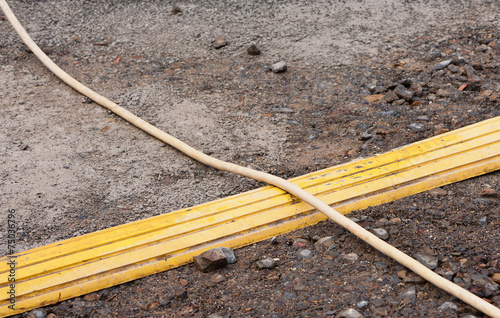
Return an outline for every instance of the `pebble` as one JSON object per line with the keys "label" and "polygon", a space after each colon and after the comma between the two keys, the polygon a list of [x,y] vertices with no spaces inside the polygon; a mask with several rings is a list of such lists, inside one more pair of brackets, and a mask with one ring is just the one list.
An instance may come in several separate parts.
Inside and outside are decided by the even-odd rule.
{"label": "pebble", "polygon": [[438,266],[438,258],[431,255],[425,254],[421,252],[419,252],[414,255],[414,257],[415,259],[427,267],[432,270],[436,269]]}
{"label": "pebble", "polygon": [[425,280],[423,278],[416,274],[412,272],[411,272],[407,274],[406,277],[403,278],[403,282],[406,283],[413,283],[420,284],[425,283]]}
{"label": "pebble", "polygon": [[53,313],[51,313],[47,315],[46,318],[58,318],[58,316]]}
{"label": "pebble", "polygon": [[272,108],[272,111],[279,113],[294,113],[294,110],[286,107],[280,107],[278,108]]}
{"label": "pebble", "polygon": [[440,88],[436,93],[437,96],[440,97],[449,97],[453,95],[454,94],[453,90],[449,89],[446,89]]}
{"label": "pebble", "polygon": [[222,37],[219,37],[215,39],[213,43],[213,47],[216,49],[219,49],[227,45],[228,43],[226,39]]}
{"label": "pebble", "polygon": [[413,303],[416,299],[416,294],[417,294],[415,286],[412,286],[406,289],[398,295],[399,299],[400,297],[406,305]]}
{"label": "pebble", "polygon": [[218,274],[214,274],[210,277],[210,281],[214,283],[218,283],[224,281],[225,279],[225,278],[222,274],[216,273]]}
{"label": "pebble", "polygon": [[41,309],[34,309],[36,310],[32,310],[27,316],[27,318],[45,318],[47,314],[45,310]]}
{"label": "pebble", "polygon": [[306,259],[310,259],[312,257],[313,253],[311,250],[306,249],[302,249],[298,251],[298,255],[302,258]]}
{"label": "pebble", "polygon": [[485,197],[491,197],[495,198],[500,197],[500,196],[497,191],[491,188],[487,187],[488,188],[484,188],[480,194],[480,196]]}
{"label": "pebble", "polygon": [[234,252],[231,248],[225,247],[219,247],[215,249],[217,249],[221,250],[224,255],[226,256],[227,262],[228,264],[232,264],[237,262],[237,259]]}
{"label": "pebble", "polygon": [[398,100],[398,96],[392,91],[390,91],[386,94],[385,94],[384,98],[385,102],[390,103],[394,102],[394,101]]}
{"label": "pebble", "polygon": [[358,254],[354,253],[350,253],[345,255],[344,254],[344,259],[355,262],[355,260],[356,262],[359,258]]}
{"label": "pebble", "polygon": [[458,312],[458,306],[455,304],[451,302],[445,302],[437,309],[440,311],[447,311]]}
{"label": "pebble", "polygon": [[225,267],[228,263],[227,258],[225,254],[221,248],[217,248],[206,251],[199,255],[194,257],[193,258],[194,263],[199,270],[203,272],[210,272],[220,268]]}
{"label": "pebble", "polygon": [[285,61],[281,61],[274,64],[272,64],[269,68],[272,72],[276,73],[285,72],[287,69],[287,65]]}
{"label": "pebble", "polygon": [[480,52],[484,52],[488,50],[490,48],[487,46],[488,45],[483,44],[479,45],[476,49],[478,49],[476,50]]}
{"label": "pebble", "polygon": [[276,264],[275,260],[270,258],[265,258],[265,259],[257,261],[256,264],[257,265],[259,269],[271,269],[275,268]]}
{"label": "pebble", "polygon": [[385,229],[381,228],[373,228],[369,230],[371,232],[378,237],[383,240],[387,240],[389,238],[389,234]]}
{"label": "pebble", "polygon": [[417,132],[420,132],[425,130],[425,124],[423,123],[411,123],[410,125],[409,123],[409,127],[413,130]]}
{"label": "pebble", "polygon": [[218,314],[211,314],[206,318],[222,318],[224,317]]}
{"label": "pebble", "polygon": [[495,273],[494,275],[493,273],[492,279],[495,283],[500,284],[500,273]]}
{"label": "pebble", "polygon": [[175,15],[183,12],[182,11],[179,7],[173,7],[171,10],[171,14]]}
{"label": "pebble", "polygon": [[451,72],[456,73],[460,73],[462,70],[458,67],[452,64],[451,64],[447,66],[449,67],[448,68]]}
{"label": "pebble", "polygon": [[380,307],[385,305],[386,303],[386,301],[382,298],[378,298],[378,297],[372,300],[372,302],[373,306],[376,307]]}
{"label": "pebble", "polygon": [[295,238],[293,242],[293,246],[296,247],[300,248],[308,245],[309,241],[305,239],[301,238]]}
{"label": "pebble", "polygon": [[357,308],[362,309],[368,306],[369,302],[365,300],[361,301],[359,301],[356,305],[356,307],[359,307]]}
{"label": "pebble", "polygon": [[385,95],[383,94],[373,94],[375,95],[371,95],[364,97],[365,100],[371,103],[377,103],[381,102],[385,99]]}
{"label": "pebble", "polygon": [[96,301],[100,299],[100,295],[97,293],[89,293],[91,294],[86,294],[83,298],[84,301]]}
{"label": "pebble", "polygon": [[339,318],[363,318],[363,315],[356,310],[351,308],[341,312],[334,317]]}
{"label": "pebble", "polygon": [[311,306],[308,303],[304,302],[299,302],[296,306],[296,310],[299,311],[301,311],[309,308]]}
{"label": "pebble", "polygon": [[255,56],[260,54],[261,52],[261,50],[254,44],[251,45],[251,46],[247,48],[247,53],[250,55]]}
{"label": "pebble", "polygon": [[290,300],[288,299],[293,299],[297,297],[297,294],[294,292],[285,292],[284,294],[284,298]]}
{"label": "pebble", "polygon": [[404,99],[408,101],[412,99],[414,95],[414,92],[410,90],[405,89],[405,87],[401,84],[400,84],[395,87],[394,92],[398,97]]}
{"label": "pebble", "polygon": [[476,71],[475,70],[470,64],[467,64],[462,67],[465,72],[467,76],[472,76],[476,75]]}
{"label": "pebble", "polygon": [[455,277],[456,274],[457,273],[451,270],[446,270],[442,268],[438,268],[434,270],[436,271],[435,272],[450,281]]}
{"label": "pebble", "polygon": [[477,221],[478,224],[484,227],[485,225],[486,227],[488,223],[487,222],[487,217],[485,216],[486,217],[479,218]]}
{"label": "pebble", "polygon": [[324,237],[319,239],[314,245],[316,249],[316,250],[320,251],[327,250],[331,250],[336,248],[336,245],[334,240],[333,237],[329,236],[328,237]]}
{"label": "pebble", "polygon": [[441,188],[435,188],[428,191],[429,194],[435,197],[440,196],[444,196],[448,194],[449,193],[445,190]]}
{"label": "pebble", "polygon": [[451,58],[450,60],[446,60],[436,64],[433,68],[434,71],[440,70],[445,68],[452,62]]}

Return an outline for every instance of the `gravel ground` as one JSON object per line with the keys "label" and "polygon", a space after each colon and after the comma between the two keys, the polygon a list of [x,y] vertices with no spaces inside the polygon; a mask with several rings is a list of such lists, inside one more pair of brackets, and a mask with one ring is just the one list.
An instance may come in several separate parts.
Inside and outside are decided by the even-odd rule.
{"label": "gravel ground", "polygon": [[[109,98],[184,141],[212,156],[288,178],[381,152],[500,115],[500,29],[499,1],[411,1],[381,0],[335,1],[109,1],[61,1],[10,1],[12,9],[40,47],[67,72]],[[17,211],[19,251],[205,202],[258,187],[261,183],[213,170],[191,160],[141,132],[63,85],[36,60],[0,13],[0,205],[5,219],[9,208]],[[52,317],[357,317],[342,311],[353,308],[363,317],[483,317],[476,310],[425,282],[330,222],[323,223],[235,251],[238,261],[212,273],[200,273],[193,264],[56,304],[21,316]],[[422,253],[438,263],[435,271],[499,306],[500,216],[500,180],[497,172],[350,214],[366,228],[381,227],[389,233],[387,241],[411,255]],[[277,259],[273,269],[258,269],[255,262],[267,258]],[[284,59],[287,71],[277,73],[269,71],[269,66]],[[320,238],[332,236],[329,250],[313,244]],[[246,51],[253,44],[262,52],[257,56],[255,50]],[[0,232],[0,240],[5,242],[6,226]],[[3,255],[7,254],[7,246],[1,245]]]}

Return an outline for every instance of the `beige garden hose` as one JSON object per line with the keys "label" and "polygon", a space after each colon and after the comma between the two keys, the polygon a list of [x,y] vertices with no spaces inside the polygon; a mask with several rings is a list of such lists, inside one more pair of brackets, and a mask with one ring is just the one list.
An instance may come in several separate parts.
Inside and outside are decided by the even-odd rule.
{"label": "beige garden hose", "polygon": [[325,203],[299,187],[281,178],[262,172],[219,160],[202,153],[154,126],[85,86],[73,78],[54,63],[35,43],[26,32],[13,13],[5,0],[0,0],[0,5],[6,16],[24,42],[46,67],[67,84],[76,90],[137,127],[177,149],[196,160],[215,168],[234,173],[271,184],[284,190],[306,202],[355,235],[381,252],[387,255],[433,284],[453,295],[486,314],[492,317],[500,318],[500,309],[440,276],[417,261],[369,232],[348,218],[342,215]]}

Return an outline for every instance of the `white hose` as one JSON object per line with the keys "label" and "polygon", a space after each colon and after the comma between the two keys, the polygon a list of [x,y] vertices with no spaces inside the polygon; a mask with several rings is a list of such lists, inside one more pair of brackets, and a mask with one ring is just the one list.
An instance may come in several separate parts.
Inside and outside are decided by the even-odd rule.
{"label": "white hose", "polygon": [[258,171],[219,160],[209,156],[199,151],[152,125],[77,81],[59,67],[42,51],[30,37],[16,18],[5,0],[0,0],[0,6],[18,34],[24,42],[46,67],[50,69],[54,74],[71,87],[124,119],[139,128],[196,160],[214,168],[234,173],[271,184],[284,190],[306,202],[355,235],[384,254],[392,258],[428,281],[460,299],[491,317],[500,318],[500,309],[435,273],[414,259],[372,234],[348,218],[342,215],[325,203],[299,187],[283,179],[270,174]]}

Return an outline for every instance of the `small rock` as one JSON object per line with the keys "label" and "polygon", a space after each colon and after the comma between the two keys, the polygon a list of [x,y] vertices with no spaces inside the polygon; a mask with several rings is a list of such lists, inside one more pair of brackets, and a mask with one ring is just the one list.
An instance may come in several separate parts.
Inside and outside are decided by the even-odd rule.
{"label": "small rock", "polygon": [[220,249],[220,251],[226,256],[227,262],[228,264],[232,264],[237,262],[237,260],[234,252],[231,248],[225,247],[219,247],[215,249]]}
{"label": "small rock", "polygon": [[483,82],[482,78],[473,75],[468,78],[468,82],[467,85],[466,90],[471,91],[480,91],[482,87]]}
{"label": "small rock", "polygon": [[364,97],[365,100],[371,103],[378,103],[383,101],[385,97],[385,95],[383,94],[373,94],[375,95],[371,95]]}
{"label": "small rock", "polygon": [[451,302],[444,302],[438,309],[438,310],[443,312],[445,311],[458,312],[458,306],[455,304]]}
{"label": "small rock", "polygon": [[495,283],[500,284],[500,273],[495,273],[492,277],[492,279]]}
{"label": "small rock", "polygon": [[225,277],[222,275],[218,273],[217,274],[213,274],[210,278],[210,281],[213,283],[217,283],[221,282],[225,280]]}
{"label": "small rock", "polygon": [[89,293],[91,294],[86,294],[83,298],[84,301],[96,301],[100,299],[100,295],[97,293]]}
{"label": "small rock", "polygon": [[442,268],[437,268],[435,271],[436,273],[445,278],[448,280],[452,281],[456,274],[457,273],[451,270],[446,270]]}
{"label": "small rock", "polygon": [[458,67],[454,65],[450,64],[449,66],[448,64],[448,68],[451,72],[456,73],[460,73],[462,70]]}
{"label": "small rock", "polygon": [[183,12],[182,11],[179,7],[173,7],[171,10],[171,14],[175,15]]}
{"label": "small rock", "polygon": [[329,250],[336,248],[336,245],[334,240],[333,237],[329,236],[328,237],[324,237],[319,239],[314,245],[316,249],[316,250],[320,251]]}
{"label": "small rock", "polygon": [[446,60],[441,62],[437,64],[433,67],[433,70],[436,71],[446,68],[452,61],[451,58],[450,60]]}
{"label": "small rock", "polygon": [[471,314],[467,314],[460,316],[460,318],[477,318],[477,317]]}
{"label": "small rock", "polygon": [[226,39],[222,37],[219,37],[215,39],[213,43],[213,47],[216,49],[219,49],[227,45],[228,43]]}
{"label": "small rock", "polygon": [[406,283],[413,283],[420,284],[425,283],[425,280],[423,278],[416,274],[412,272],[411,272],[407,274],[405,278],[403,278],[403,282]]}
{"label": "small rock", "polygon": [[197,256],[193,257],[194,264],[203,272],[210,272],[215,270],[226,266],[228,262],[226,256],[220,248],[216,248],[207,251]]}
{"label": "small rock", "polygon": [[256,266],[257,265],[259,269],[271,269],[275,267],[276,266],[276,262],[273,260],[275,259],[267,258],[266,259],[260,260],[256,262]]}
{"label": "small rock", "polygon": [[272,72],[276,73],[285,72],[287,69],[287,65],[285,61],[280,61],[270,66],[269,68]]}
{"label": "small rock", "polygon": [[404,304],[408,305],[412,303],[416,300],[416,288],[415,286],[411,286],[399,294],[398,297],[402,299],[404,303]]}
{"label": "small rock", "polygon": [[156,308],[160,305],[160,302],[158,301],[156,301],[151,303],[147,306],[147,310],[152,310]]}
{"label": "small rock", "polygon": [[455,92],[451,89],[446,89],[440,88],[436,93],[437,96],[440,97],[449,97],[453,95],[454,95]]}
{"label": "small rock", "polygon": [[499,196],[498,192],[491,188],[487,187],[488,188],[484,188],[480,194],[483,197],[491,197],[495,198],[499,197]]}
{"label": "small rock", "polygon": [[354,253],[350,253],[345,255],[344,254],[343,258],[350,261],[354,262],[358,260],[359,258],[358,254]]}
{"label": "small rock", "polygon": [[188,285],[188,281],[185,279],[180,279],[179,282],[182,286],[187,286]]}
{"label": "small rock", "polygon": [[45,317],[48,318],[58,318],[58,316],[56,314],[52,313],[49,314]]}
{"label": "small rock", "polygon": [[285,292],[284,294],[284,298],[290,300],[288,299],[293,299],[297,297],[297,294],[296,293],[292,291],[293,292]]}
{"label": "small rock", "polygon": [[385,102],[390,103],[394,102],[394,101],[398,100],[398,96],[392,91],[390,91],[386,94],[385,94],[384,98]]}
{"label": "small rock", "polygon": [[409,123],[409,128],[413,130],[413,131],[420,132],[425,130],[425,124],[423,123],[411,123],[410,125]]}
{"label": "small rock", "polygon": [[366,141],[372,138],[373,136],[373,135],[367,132],[365,132],[361,134],[359,138],[360,141]]}
{"label": "small rock", "polygon": [[359,301],[356,305],[356,307],[359,307],[357,308],[362,309],[368,306],[369,302],[364,300],[363,301]]}
{"label": "small rock", "polygon": [[299,311],[301,311],[309,308],[311,306],[308,303],[304,302],[299,302],[296,306],[296,310]]}
{"label": "small rock", "polygon": [[383,240],[387,240],[389,238],[389,234],[385,229],[381,228],[373,228],[369,230],[371,232],[378,237]]}
{"label": "small rock", "polygon": [[339,318],[363,318],[363,315],[356,310],[351,308],[341,312],[334,317]]}
{"label": "small rock", "polygon": [[490,47],[484,44],[479,45],[476,49],[476,50],[480,52],[484,52],[488,50],[489,48]]}
{"label": "small rock", "polygon": [[428,193],[435,197],[439,196],[443,196],[448,194],[449,193],[445,190],[441,188],[436,188],[429,190]]}
{"label": "small rock", "polygon": [[222,318],[224,317],[218,314],[211,314],[206,318]]}
{"label": "small rock", "polygon": [[301,249],[303,250],[299,250],[298,253],[299,257],[306,259],[310,259],[312,257],[313,253],[311,250],[305,249]]}
{"label": "small rock", "polygon": [[386,307],[378,307],[373,309],[373,314],[377,317],[387,317],[389,312],[389,309]]}
{"label": "small rock", "polygon": [[378,298],[373,299],[372,302],[373,306],[376,307],[380,307],[385,305],[386,303],[386,301],[382,298],[376,297]]}
{"label": "small rock", "polygon": [[186,297],[187,295],[187,291],[185,288],[179,287],[174,287],[171,291],[170,299],[181,299]]}
{"label": "small rock", "polygon": [[294,247],[301,248],[308,245],[309,243],[309,241],[305,239],[301,238],[296,238],[295,240],[294,238],[293,245]]}
{"label": "small rock", "polygon": [[484,227],[485,225],[486,227],[488,223],[487,222],[487,217],[485,216],[486,217],[479,218],[477,221],[478,224]]}
{"label": "small rock", "polygon": [[483,96],[487,97],[491,95],[492,93],[493,95],[493,91],[489,89],[488,89],[481,91],[479,94],[479,96]]}
{"label": "small rock", "polygon": [[251,46],[247,48],[247,53],[250,55],[255,56],[260,54],[261,52],[261,50],[254,44],[251,45]]}
{"label": "small rock", "polygon": [[401,224],[402,221],[401,218],[397,217],[393,218],[392,218],[388,221],[394,224]]}
{"label": "small rock", "polygon": [[467,64],[462,67],[465,72],[467,76],[472,76],[476,75],[476,71],[475,70],[470,64]]}
{"label": "small rock", "polygon": [[430,255],[419,252],[414,255],[415,259],[427,267],[432,270],[436,269],[438,265],[438,258]]}
{"label": "small rock", "polygon": [[46,318],[47,313],[46,312],[44,309],[34,309],[36,310],[32,310],[27,316],[29,318]]}
{"label": "small rock", "polygon": [[406,88],[402,85],[400,84],[395,87],[394,92],[397,96],[408,101],[412,99],[414,95],[414,92],[410,90],[404,89]]}

